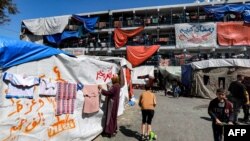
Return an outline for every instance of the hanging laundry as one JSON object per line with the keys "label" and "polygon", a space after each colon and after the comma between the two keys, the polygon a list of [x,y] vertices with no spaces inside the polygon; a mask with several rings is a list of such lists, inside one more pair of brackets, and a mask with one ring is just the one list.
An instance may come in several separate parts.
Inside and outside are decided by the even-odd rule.
{"label": "hanging laundry", "polygon": [[86,114],[94,113],[99,111],[100,102],[99,97],[98,86],[96,85],[85,85],[83,90],[84,98],[83,113],[88,113]]}
{"label": "hanging laundry", "polygon": [[50,80],[41,79],[41,81],[39,87],[39,95],[42,96],[56,96],[57,90],[57,84],[53,82],[48,81]]}
{"label": "hanging laundry", "polygon": [[60,99],[56,101],[57,105],[56,111],[56,115],[69,114],[73,114],[74,112],[74,107],[75,99]]}
{"label": "hanging laundry", "polygon": [[23,75],[13,74],[5,72],[3,75],[3,79],[7,84],[8,82],[8,91],[6,95],[6,98],[28,98],[32,99],[34,94],[34,86],[39,84],[40,83],[40,79],[36,77],[32,76],[27,76]]}
{"label": "hanging laundry", "polygon": [[57,83],[57,91],[56,98],[59,99],[75,99],[76,97],[77,85],[72,83],[58,82]]}
{"label": "hanging laundry", "polygon": [[77,84],[72,83],[58,82],[57,83],[57,89],[56,98],[57,104],[56,115],[67,114],[73,114],[74,110],[74,104],[76,97],[77,88]]}

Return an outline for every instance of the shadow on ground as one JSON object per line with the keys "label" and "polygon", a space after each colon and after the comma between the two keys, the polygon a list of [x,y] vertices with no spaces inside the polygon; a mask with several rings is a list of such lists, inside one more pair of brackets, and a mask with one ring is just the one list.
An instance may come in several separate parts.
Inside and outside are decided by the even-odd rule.
{"label": "shadow on ground", "polygon": [[120,126],[120,129],[118,129],[122,132],[121,133],[128,137],[132,137],[138,140],[140,140],[141,137],[139,132],[131,130],[132,129],[129,129],[125,126]]}
{"label": "shadow on ground", "polygon": [[208,121],[212,121],[213,120],[209,117],[200,117],[200,118]]}

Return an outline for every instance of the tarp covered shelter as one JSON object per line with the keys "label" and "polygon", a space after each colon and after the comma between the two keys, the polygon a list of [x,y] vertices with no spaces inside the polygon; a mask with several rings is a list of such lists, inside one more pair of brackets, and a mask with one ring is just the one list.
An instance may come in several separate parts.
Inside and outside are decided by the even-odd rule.
{"label": "tarp covered shelter", "polygon": [[[0,69],[4,69],[10,67],[28,62],[37,60],[45,58],[62,53],[67,54],[67,53],[61,50],[47,46],[42,45],[29,42],[16,40],[10,39],[4,37],[0,37]],[[72,56],[74,55],[69,55]]]}
{"label": "tarp covered shelter", "polygon": [[181,80],[181,67],[179,66],[160,66],[159,69],[159,71],[163,77],[167,77],[169,80],[178,79],[176,80]]}
{"label": "tarp covered shelter", "polygon": [[[81,84],[84,86],[90,85],[105,84],[111,81],[112,75],[117,73],[119,68],[116,64],[102,61],[87,57],[75,58],[62,53],[53,54],[36,60],[31,60],[28,62],[17,64],[8,68],[0,68],[0,89],[1,93],[0,100],[0,127],[2,131],[0,136],[0,140],[13,140],[17,139],[21,141],[32,140],[88,140],[92,140],[103,131],[102,122],[104,115],[105,105],[102,98],[100,105],[99,111],[92,114],[83,114],[83,107],[84,101],[83,90],[79,89],[76,94],[76,98],[74,104],[74,114],[63,114],[57,117],[55,113],[57,106],[57,102],[55,97],[39,97],[39,90],[38,86],[34,86],[33,99],[21,98],[15,98],[7,99],[6,95],[9,89],[8,84],[3,79],[3,75],[5,72],[13,74],[18,74],[24,77],[30,76],[57,82],[65,82]],[[5,46],[4,43],[2,47],[6,50],[15,46]],[[16,43],[16,48],[24,42],[17,42]],[[29,54],[29,57],[36,56],[36,54]],[[12,60],[7,59],[7,64]],[[1,55],[0,58],[7,57]],[[22,52],[18,55],[22,56]],[[101,71],[103,75],[99,75]]]}
{"label": "tarp covered shelter", "polygon": [[212,98],[216,97],[216,89],[221,88],[225,88],[223,89],[227,90],[231,82],[236,79],[237,74],[241,74],[246,76],[250,76],[250,60],[248,59],[210,59],[212,60],[207,60],[195,62],[182,66],[182,82],[185,86],[189,85],[191,90],[191,95],[206,98]]}
{"label": "tarp covered shelter", "polygon": [[145,85],[147,83],[145,77],[149,78],[153,78],[155,77],[154,74],[154,66],[141,66],[133,68],[132,75],[131,73],[132,80],[132,84],[138,84]]}
{"label": "tarp covered shelter", "polygon": [[[118,112],[118,116],[122,115],[124,113],[126,101],[130,100],[129,99],[129,91],[128,91],[129,85],[131,90],[132,88],[132,84],[128,83],[127,78],[126,68],[127,69],[132,70],[132,66],[130,62],[128,62],[125,58],[109,56],[87,56],[88,57],[107,62],[115,63],[116,64],[120,67],[120,84],[121,84],[120,99]],[[85,56],[78,56],[78,58],[85,57],[87,57]],[[132,91],[130,91],[130,92],[134,92]],[[132,94],[132,93],[130,94],[131,96]]]}
{"label": "tarp covered shelter", "polygon": [[222,20],[220,19],[224,18],[225,14],[230,13],[230,12],[233,13],[237,13],[242,14],[244,21],[248,23],[250,22],[250,5],[248,4],[224,4],[226,5],[222,5],[206,6],[204,7],[204,11],[209,14],[213,14],[214,18],[218,20]]}

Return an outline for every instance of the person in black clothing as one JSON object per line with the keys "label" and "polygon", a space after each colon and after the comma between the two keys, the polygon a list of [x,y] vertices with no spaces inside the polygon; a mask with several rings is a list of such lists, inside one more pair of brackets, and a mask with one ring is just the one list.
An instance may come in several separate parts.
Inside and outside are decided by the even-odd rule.
{"label": "person in black clothing", "polygon": [[230,94],[231,94],[229,98],[230,98],[229,100],[233,103],[234,107],[233,106],[234,114],[234,124],[239,124],[238,121],[238,114],[240,113],[240,109],[244,104],[246,101],[246,89],[244,85],[243,86],[242,82],[244,79],[245,78],[241,75],[237,75],[237,80],[232,82],[230,85],[228,89],[229,92],[230,90]]}
{"label": "person in black clothing", "polygon": [[216,93],[217,97],[218,98],[213,99],[209,104],[208,110],[208,114],[211,116],[212,120],[212,126],[214,138],[214,141],[222,141],[223,133],[223,123],[231,124],[232,126],[233,118],[233,104],[226,99],[225,94],[225,90],[221,88],[219,88]]}
{"label": "person in black clothing", "polygon": [[242,107],[243,109],[244,117],[243,121],[244,119],[244,122],[247,122],[245,123],[249,122],[250,113],[249,112],[250,104],[249,106],[250,99],[249,95],[250,91],[250,77],[245,77],[242,83],[246,88],[247,93],[246,96],[248,101],[245,103],[244,104]]}

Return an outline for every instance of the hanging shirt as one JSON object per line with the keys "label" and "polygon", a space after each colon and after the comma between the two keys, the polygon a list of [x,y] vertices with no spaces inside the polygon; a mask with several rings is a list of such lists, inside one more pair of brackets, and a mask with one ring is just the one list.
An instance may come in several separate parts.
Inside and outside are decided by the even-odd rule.
{"label": "hanging shirt", "polygon": [[99,104],[100,106],[99,97],[98,86],[96,85],[85,85],[83,90],[84,98],[83,113],[94,113],[99,111]]}
{"label": "hanging shirt", "polygon": [[39,84],[40,83],[40,79],[36,77],[32,76],[27,76],[23,75],[13,74],[5,72],[3,76],[3,80],[8,83],[8,91],[6,95],[6,98],[31,98],[32,100],[34,93],[34,86]]}
{"label": "hanging shirt", "polygon": [[41,79],[41,81],[39,87],[39,95],[42,96],[56,96],[57,91],[57,87],[56,83],[52,82],[48,81],[50,80]]}

